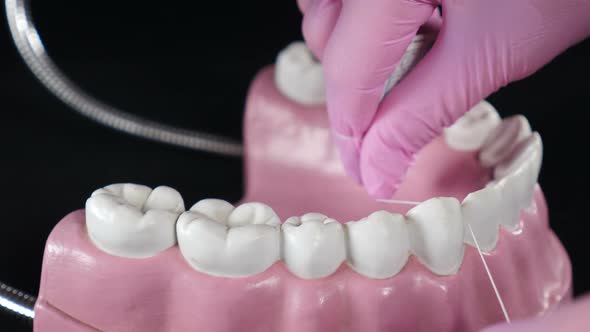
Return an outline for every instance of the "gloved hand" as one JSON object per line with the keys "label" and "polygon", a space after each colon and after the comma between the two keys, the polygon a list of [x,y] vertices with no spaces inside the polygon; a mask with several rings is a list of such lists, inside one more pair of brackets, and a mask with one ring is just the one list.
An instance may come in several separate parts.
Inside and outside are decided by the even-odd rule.
{"label": "gloved hand", "polygon": [[484,329],[482,332],[569,332],[582,332],[590,330],[590,296],[586,296],[573,304],[568,305],[544,316],[522,321],[515,322],[511,324],[503,324]]}
{"label": "gloved hand", "polygon": [[[362,183],[371,195],[381,198],[390,198],[402,180],[416,153],[474,105],[495,91],[509,83],[532,74],[567,48],[590,35],[590,0],[319,0],[298,0],[300,8],[304,13],[303,32],[308,45],[323,64],[326,82],[327,106],[333,131],[346,170],[353,178]],[[438,38],[429,54],[379,103],[387,79],[416,33],[428,21],[430,29],[440,28]],[[442,5],[443,18],[438,17],[437,5]]]}

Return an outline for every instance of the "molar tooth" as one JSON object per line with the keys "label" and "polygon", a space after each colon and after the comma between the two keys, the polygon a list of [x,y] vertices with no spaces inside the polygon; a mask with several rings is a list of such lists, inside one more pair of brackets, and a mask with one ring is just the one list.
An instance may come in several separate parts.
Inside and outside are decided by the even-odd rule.
{"label": "molar tooth", "polygon": [[495,128],[501,123],[501,119],[495,108],[491,104],[484,100],[476,105],[452,125],[444,130],[445,141],[451,148],[462,151],[474,151],[482,147],[486,139]]}
{"label": "molar tooth", "polygon": [[482,166],[487,167],[495,166],[511,154],[516,146],[521,142],[531,136],[531,129],[528,121],[522,114],[505,118],[492,132],[485,141],[480,152],[479,156]]}
{"label": "molar tooth", "polygon": [[283,256],[285,263],[290,270],[299,277],[307,279],[316,278],[321,278],[329,275],[336,271],[340,265],[346,258],[346,252],[342,225],[336,221],[319,214],[307,214],[302,217],[291,217],[282,225],[283,243]]}
{"label": "molar tooth", "polygon": [[277,58],[275,69],[275,80],[278,90],[290,99],[303,104],[312,105],[324,104],[325,100],[324,82],[322,69],[320,63],[315,60],[313,55],[304,42],[292,42],[289,46],[280,52]]}
{"label": "molar tooth", "polygon": [[410,248],[408,232],[404,217],[398,214],[393,214],[386,211],[378,211],[359,221],[346,223],[348,229],[350,258],[349,264],[355,271],[368,277],[382,279],[391,277],[399,272],[403,267],[407,261]]}
{"label": "molar tooth", "polygon": [[268,206],[262,203],[254,202],[250,202],[241,205],[231,212],[227,220],[229,226],[233,227],[251,224],[263,224],[275,226],[280,225],[280,220],[276,213]]}
{"label": "molar tooth", "polygon": [[227,220],[230,213],[234,210],[234,206],[230,203],[224,200],[218,199],[203,199],[198,202],[192,206],[190,210],[194,212],[198,212],[204,215],[213,220],[223,224],[227,224]]}
{"label": "molar tooth", "polygon": [[[219,201],[208,200],[204,203],[199,202],[189,211],[181,215],[176,225],[179,247],[183,256],[191,266],[197,270],[214,276],[233,277],[245,277],[263,272],[279,259],[280,242],[279,229],[276,224],[274,211],[260,203],[246,203],[246,208],[236,208],[227,215],[227,227],[222,220],[216,220],[199,211],[208,210],[210,214],[220,219],[227,214],[228,203],[224,204]],[[254,213],[250,213],[254,205]],[[229,220],[238,220],[233,223]],[[262,210],[264,214],[258,214]],[[273,217],[269,217],[272,213]]]}
{"label": "molar tooth", "polygon": [[176,244],[175,223],[180,213],[184,211],[184,203],[179,193],[170,187],[160,186],[153,190],[146,186],[131,184],[114,184],[95,191],[86,202],[86,222],[89,238],[99,249],[116,256],[132,258],[140,258],[151,257]]}
{"label": "molar tooth", "polygon": [[499,224],[498,213],[503,207],[499,190],[494,186],[488,186],[485,188],[469,194],[463,201],[462,206],[462,214],[464,225],[464,241],[472,246],[476,247],[471,234],[466,225],[471,225],[474,234],[482,251],[490,251],[495,248],[498,238]]}
{"label": "molar tooth", "polygon": [[410,243],[412,250],[419,260],[428,267],[435,273],[441,275],[446,275],[455,273],[459,268],[462,261],[464,249],[463,242],[464,234],[460,203],[454,198],[432,198],[411,209],[406,215],[409,220],[408,227],[410,238]]}

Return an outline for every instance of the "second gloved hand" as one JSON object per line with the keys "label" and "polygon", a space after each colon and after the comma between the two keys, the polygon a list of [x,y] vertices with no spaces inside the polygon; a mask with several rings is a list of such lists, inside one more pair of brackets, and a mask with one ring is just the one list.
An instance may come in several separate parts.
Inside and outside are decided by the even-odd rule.
{"label": "second gloved hand", "polygon": [[[303,31],[307,43],[323,64],[326,81],[327,106],[333,131],[347,172],[365,187],[371,195],[381,198],[391,197],[402,180],[416,153],[475,104],[508,83],[532,74],[564,50],[590,34],[590,0],[445,0],[299,0],[299,5],[304,14]],[[427,23],[429,29],[440,29],[436,43],[424,59],[379,103],[386,81],[420,27]],[[443,8],[443,18],[438,17],[438,5]]]}

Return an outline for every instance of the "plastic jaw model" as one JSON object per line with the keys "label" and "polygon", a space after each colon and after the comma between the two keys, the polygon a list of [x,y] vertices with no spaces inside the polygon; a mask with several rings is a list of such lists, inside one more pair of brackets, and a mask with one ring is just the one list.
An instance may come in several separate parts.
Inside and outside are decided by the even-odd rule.
{"label": "plastic jaw model", "polygon": [[547,207],[540,187],[536,184],[542,157],[541,137],[532,131],[525,117],[517,116],[501,120],[492,106],[482,101],[416,156],[416,161],[393,199],[423,202],[415,206],[377,202],[344,174],[332,139],[322,97],[321,70],[301,43],[282,51],[275,67],[263,69],[251,85],[245,117],[246,196],[236,205],[217,199],[200,200],[186,211],[182,196],[172,188],[117,183],[95,191],[86,202],[86,209],[73,212],[60,221],[49,236],[45,250],[40,293],[35,310],[35,331],[400,331],[475,331],[504,318],[467,226],[472,226],[509,314],[514,319],[543,314],[571,298],[571,270],[567,255],[548,225]]}

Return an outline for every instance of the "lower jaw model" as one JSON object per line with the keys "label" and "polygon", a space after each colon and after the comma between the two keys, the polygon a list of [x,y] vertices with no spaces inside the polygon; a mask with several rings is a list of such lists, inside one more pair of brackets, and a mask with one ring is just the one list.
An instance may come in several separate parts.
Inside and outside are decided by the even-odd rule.
{"label": "lower jaw model", "polygon": [[177,191],[164,185],[154,189],[136,184],[115,184],[96,190],[86,202],[86,209],[70,213],[54,228],[46,244],[39,298],[35,308],[35,331],[354,331],[474,331],[505,319],[467,226],[473,230],[510,316],[515,319],[542,314],[571,299],[571,269],[567,254],[549,227],[546,203],[537,181],[542,159],[542,141],[522,115],[501,119],[492,106],[483,101],[419,153],[403,184],[392,199],[422,202],[415,206],[377,202],[345,176],[332,140],[325,108],[321,104],[321,70],[300,43],[283,50],[275,67],[262,70],[252,84],[245,113],[246,195],[236,206],[219,199],[202,199],[185,211],[185,202]]}

